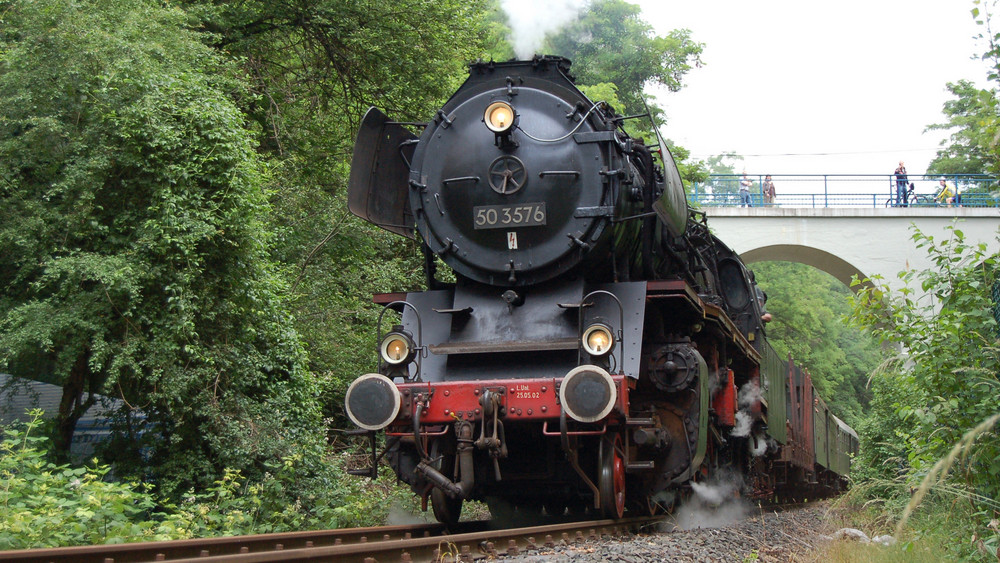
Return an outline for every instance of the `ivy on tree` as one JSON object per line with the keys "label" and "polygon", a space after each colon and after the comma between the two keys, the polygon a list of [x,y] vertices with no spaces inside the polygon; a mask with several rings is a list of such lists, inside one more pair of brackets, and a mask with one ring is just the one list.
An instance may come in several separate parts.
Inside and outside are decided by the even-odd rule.
{"label": "ivy on tree", "polygon": [[76,421],[98,393],[122,398],[127,405],[117,420],[128,439],[112,450],[125,470],[139,471],[140,453],[155,468],[154,475],[168,491],[210,483],[224,467],[244,468],[284,450],[284,436],[317,425],[317,412],[303,364],[303,351],[281,296],[285,286],[268,254],[270,209],[263,190],[267,170],[257,153],[253,134],[236,102],[253,96],[238,82],[236,70],[186,29],[187,14],[152,2],[46,0],[6,4],[0,47],[0,248],[0,365],[17,374],[46,376],[65,387],[56,424],[56,451],[67,452]]}

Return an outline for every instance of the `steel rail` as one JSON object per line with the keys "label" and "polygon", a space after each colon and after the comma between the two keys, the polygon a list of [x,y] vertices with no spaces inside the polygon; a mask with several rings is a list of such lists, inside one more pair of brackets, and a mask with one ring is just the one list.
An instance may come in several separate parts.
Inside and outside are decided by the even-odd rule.
{"label": "steel rail", "polygon": [[[620,536],[662,519],[658,517],[616,520],[582,521],[521,528],[455,534],[438,537],[383,541],[308,549],[288,550],[204,558],[175,560],[175,563],[258,563],[324,561],[336,561],[340,563],[361,563],[398,561],[402,562],[417,561],[445,562],[472,561],[476,558],[490,558],[499,554],[516,555],[523,549],[535,549],[543,546],[554,547],[557,542],[581,542],[589,538],[595,539],[605,536]],[[498,550],[497,545],[506,546],[506,550]]]}
{"label": "steel rail", "polygon": [[306,531],[165,541],[158,541],[19,550],[0,551],[0,562],[8,561],[30,563],[124,563],[168,560],[182,558],[201,557],[280,549],[291,549],[344,544],[363,543],[372,539],[398,539],[415,536],[442,535],[446,529],[439,523],[341,529],[317,531]]}
{"label": "steel rail", "polygon": [[[476,558],[495,557],[500,554],[515,555],[524,550],[626,534],[662,520],[662,516],[613,520],[581,521],[512,529],[477,531],[431,537],[432,529],[438,525],[384,527],[320,532],[297,532],[282,534],[172,541],[141,544],[107,545],[0,552],[0,561],[23,561],[31,563],[91,562],[112,563],[156,561],[171,561],[175,563],[250,563],[328,561],[343,563],[356,563],[399,561],[471,561]],[[351,533],[356,540],[348,541],[345,533]],[[428,537],[414,537],[426,533]]]}

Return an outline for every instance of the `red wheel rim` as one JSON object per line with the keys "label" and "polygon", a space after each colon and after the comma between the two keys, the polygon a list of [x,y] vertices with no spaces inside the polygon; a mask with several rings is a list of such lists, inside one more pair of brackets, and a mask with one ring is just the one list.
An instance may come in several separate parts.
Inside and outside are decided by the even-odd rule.
{"label": "red wheel rim", "polygon": [[[623,516],[625,505],[625,465],[623,459],[619,456],[617,446],[614,453],[613,468],[613,477],[615,505],[616,511],[619,517]],[[620,438],[616,440],[616,446],[620,445]]]}

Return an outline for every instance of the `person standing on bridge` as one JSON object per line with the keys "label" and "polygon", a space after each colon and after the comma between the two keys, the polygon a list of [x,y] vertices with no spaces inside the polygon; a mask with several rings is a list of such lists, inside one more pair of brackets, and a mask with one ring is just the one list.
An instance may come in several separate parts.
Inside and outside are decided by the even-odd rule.
{"label": "person standing on bridge", "polygon": [[907,207],[907,185],[908,183],[907,172],[903,161],[900,161],[898,168],[894,171],[896,186],[896,204],[900,207]]}
{"label": "person standing on bridge", "polygon": [[750,194],[750,190],[752,186],[752,182],[744,170],[742,179],[740,183],[739,192],[740,207],[752,207],[752,203]]}
{"label": "person standing on bridge", "polygon": [[762,189],[763,198],[765,207],[773,206],[776,193],[774,184],[771,175],[766,175],[765,178]]}

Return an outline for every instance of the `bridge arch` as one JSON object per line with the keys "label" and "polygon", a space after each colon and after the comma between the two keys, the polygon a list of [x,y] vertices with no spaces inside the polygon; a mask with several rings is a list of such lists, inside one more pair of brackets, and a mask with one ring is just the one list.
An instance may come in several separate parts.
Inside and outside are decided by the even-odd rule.
{"label": "bridge arch", "polygon": [[777,261],[797,262],[814,267],[831,275],[849,288],[853,277],[857,275],[857,279],[864,279],[870,276],[850,263],[836,255],[823,250],[803,245],[783,244],[776,244],[749,250],[740,254],[745,263],[752,265],[756,262]]}

